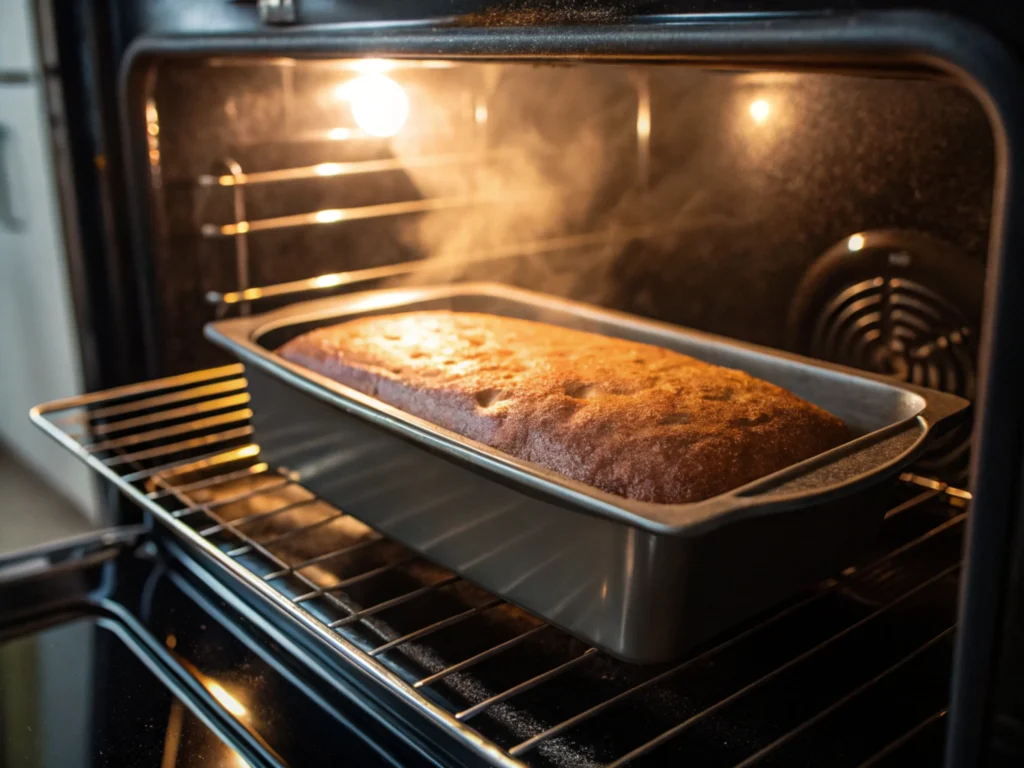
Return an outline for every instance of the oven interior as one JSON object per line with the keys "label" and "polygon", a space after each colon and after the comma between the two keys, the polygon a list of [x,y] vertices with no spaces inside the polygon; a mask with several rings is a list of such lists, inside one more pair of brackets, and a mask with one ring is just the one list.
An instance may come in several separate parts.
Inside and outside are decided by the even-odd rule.
{"label": "oven interior", "polygon": [[901,765],[941,759],[968,491],[969,424],[939,436],[921,461],[887,486],[883,531],[861,563],[667,665],[637,666],[614,660],[377,534],[302,488],[301,478],[261,461],[242,370],[201,339],[205,322],[347,291],[487,279],[862,368],[973,398],[996,160],[991,124],[975,98],[952,82],[858,74],[709,70],[678,64],[211,57],[157,60],[144,76],[144,115],[136,115],[146,144],[145,271],[159,381],[45,409],[39,420],[133,498],[258,591],[273,592],[318,625],[343,657],[364,659],[388,685],[395,674],[424,709],[441,711],[454,732],[486,745],[491,762],[532,765],[765,764]]}
{"label": "oven interior", "polygon": [[216,314],[249,311],[328,292],[418,281],[432,283],[479,278],[507,282],[744,340],[875,369],[970,397],[996,165],[991,127],[978,101],[956,85],[936,81],[806,73],[714,71],[676,65],[506,63],[382,60],[207,59],[158,65],[150,72],[146,117],[150,170],[153,297],[162,346],[161,373],[181,372],[218,361],[210,346],[196,342],[202,325]]}

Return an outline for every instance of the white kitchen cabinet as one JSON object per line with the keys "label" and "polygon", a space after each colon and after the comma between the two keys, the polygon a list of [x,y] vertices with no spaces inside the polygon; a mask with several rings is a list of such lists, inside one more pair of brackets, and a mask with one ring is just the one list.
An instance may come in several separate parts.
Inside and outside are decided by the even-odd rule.
{"label": "white kitchen cabinet", "polygon": [[[80,393],[83,389],[79,348],[66,263],[43,88],[35,62],[18,60],[21,53],[8,47],[8,40],[32,40],[28,30],[10,30],[12,19],[19,21],[19,3],[0,0],[0,135],[0,441],[94,521],[99,511],[94,483],[85,467],[28,421],[30,408],[39,402]],[[16,71],[10,68],[16,64],[24,68]],[[4,501],[0,490],[0,513]]]}
{"label": "white kitchen cabinet", "polygon": [[26,33],[33,29],[30,0],[0,0],[0,78],[10,75],[16,76],[35,69],[35,36]]}

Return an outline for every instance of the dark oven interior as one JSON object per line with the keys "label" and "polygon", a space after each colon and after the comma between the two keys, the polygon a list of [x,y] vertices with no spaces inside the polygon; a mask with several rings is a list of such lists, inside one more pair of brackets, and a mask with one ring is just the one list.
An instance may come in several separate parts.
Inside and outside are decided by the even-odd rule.
{"label": "dark oven interior", "polygon": [[[149,298],[159,369],[167,376],[230,362],[201,338],[204,323],[333,293],[468,280],[498,281],[870,370],[972,398],[996,163],[992,128],[976,99],[950,82],[863,75],[697,69],[677,64],[561,63],[209,57],[155,62],[144,79]],[[872,500],[887,510],[881,534],[858,565],[698,648],[679,662],[651,667],[617,661],[390,541],[308,492],[294,474],[261,461],[241,369],[225,367],[160,382],[50,415],[53,424],[100,424],[89,453],[140,502],[242,572],[255,589],[273,590],[325,629],[338,651],[398,676],[422,708],[439,710],[451,728],[493,760],[533,765],[754,764],[906,765],[942,754],[968,487],[968,427],[940,436],[930,453]]]}
{"label": "dark oven interior", "polygon": [[[161,371],[181,372],[216,361],[212,347],[196,343],[202,324],[219,313],[253,309],[339,289],[480,278],[512,283],[719,334],[889,373],[971,397],[995,167],[992,131],[979,102],[955,85],[933,81],[819,74],[713,71],[665,65],[487,63],[379,60],[208,59],[157,66],[151,76],[147,110],[153,204],[154,305],[161,335]],[[250,305],[239,292],[268,297]]]}

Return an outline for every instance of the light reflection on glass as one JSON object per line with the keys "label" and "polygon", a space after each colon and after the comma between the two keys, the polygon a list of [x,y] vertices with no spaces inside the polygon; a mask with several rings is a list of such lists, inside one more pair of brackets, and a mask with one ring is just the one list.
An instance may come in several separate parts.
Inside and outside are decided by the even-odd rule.
{"label": "light reflection on glass", "polygon": [[865,238],[859,234],[855,234],[849,238],[847,244],[849,251],[854,252],[862,250],[865,244]]}

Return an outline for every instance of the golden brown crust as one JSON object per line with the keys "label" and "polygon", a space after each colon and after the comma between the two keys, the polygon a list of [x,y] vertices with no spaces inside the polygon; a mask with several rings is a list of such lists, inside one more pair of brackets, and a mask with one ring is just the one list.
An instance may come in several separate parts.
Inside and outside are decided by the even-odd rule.
{"label": "golden brown crust", "polygon": [[654,503],[686,503],[706,499],[830,449],[851,438],[841,420],[781,388],[740,371],[714,366],[663,348],[533,322],[485,314],[430,311],[368,317],[314,330],[285,344],[278,352],[285,358],[449,430],[613,494]]}

